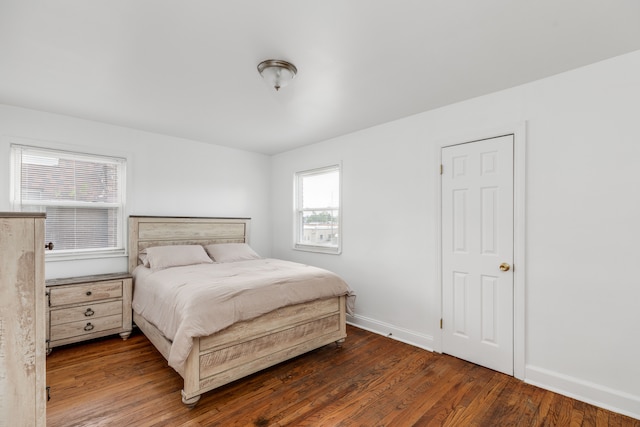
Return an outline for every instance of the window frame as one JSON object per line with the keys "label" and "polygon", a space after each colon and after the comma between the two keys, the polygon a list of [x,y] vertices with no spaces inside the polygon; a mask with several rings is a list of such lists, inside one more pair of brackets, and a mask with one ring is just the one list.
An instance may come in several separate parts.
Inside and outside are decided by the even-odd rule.
{"label": "window frame", "polygon": [[96,208],[95,202],[91,202],[56,200],[43,200],[44,204],[32,201],[25,201],[21,199],[22,194],[21,182],[22,154],[29,154],[38,155],[38,153],[65,159],[90,161],[117,165],[118,201],[114,202],[99,202],[100,208],[117,208],[116,224],[117,230],[115,234],[117,241],[116,247],[96,249],[87,248],[83,249],[70,249],[59,251],[45,251],[45,261],[63,261],[104,258],[127,256],[126,190],[128,158],[124,157],[100,154],[17,143],[11,143],[10,147],[11,159],[11,188],[10,199],[13,211],[22,211],[22,206],[63,207]]}
{"label": "window frame", "polygon": [[[342,163],[335,163],[327,166],[295,172],[294,177],[294,234],[293,249],[303,251],[338,255],[342,253],[342,229],[343,225],[342,216]],[[338,214],[339,233],[338,233],[336,246],[329,246],[304,243],[302,238],[304,234],[303,228],[304,226],[303,216],[305,211],[316,211],[321,209],[324,210],[333,211],[337,210]],[[330,206],[307,208],[303,208],[302,203],[302,184],[305,177],[335,172],[338,171],[338,207]]]}

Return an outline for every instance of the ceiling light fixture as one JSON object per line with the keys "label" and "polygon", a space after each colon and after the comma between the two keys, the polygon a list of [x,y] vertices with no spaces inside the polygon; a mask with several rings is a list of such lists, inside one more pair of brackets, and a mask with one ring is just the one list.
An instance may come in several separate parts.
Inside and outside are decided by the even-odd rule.
{"label": "ceiling light fixture", "polygon": [[283,60],[268,59],[258,64],[257,68],[262,77],[272,86],[278,91],[281,88],[289,84],[297,74],[297,68],[292,64]]}

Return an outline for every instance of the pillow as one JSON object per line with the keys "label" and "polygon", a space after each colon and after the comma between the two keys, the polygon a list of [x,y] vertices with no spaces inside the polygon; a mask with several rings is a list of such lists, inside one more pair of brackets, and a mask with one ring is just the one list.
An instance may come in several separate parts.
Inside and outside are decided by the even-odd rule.
{"label": "pillow", "polygon": [[224,243],[222,244],[212,244],[205,246],[206,251],[213,260],[219,263],[233,262],[238,261],[247,260],[262,259],[247,243]]}
{"label": "pillow", "polygon": [[146,250],[144,250],[140,252],[139,256],[139,260],[141,264],[145,267],[149,268],[149,262],[148,257],[146,253]]}
{"label": "pillow", "polygon": [[170,246],[160,246],[152,247],[142,250],[140,254],[141,260],[146,256],[142,263],[149,267],[154,270],[158,270],[172,267],[208,263],[213,263],[201,245],[172,245]]}

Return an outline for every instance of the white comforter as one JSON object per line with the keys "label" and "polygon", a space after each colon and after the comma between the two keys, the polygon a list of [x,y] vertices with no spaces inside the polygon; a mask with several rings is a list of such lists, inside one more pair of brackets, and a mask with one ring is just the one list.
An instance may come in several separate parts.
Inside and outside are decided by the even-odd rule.
{"label": "white comforter", "polygon": [[202,264],[172,268],[156,271],[140,266],[133,271],[134,283],[133,310],[157,327],[172,343],[168,364],[183,375],[184,364],[192,346],[192,339],[212,334],[237,322],[254,318],[284,306],[335,296],[347,295],[347,311],[352,314],[355,297],[345,282],[337,275],[324,269],[277,259],[261,259],[218,264]]}

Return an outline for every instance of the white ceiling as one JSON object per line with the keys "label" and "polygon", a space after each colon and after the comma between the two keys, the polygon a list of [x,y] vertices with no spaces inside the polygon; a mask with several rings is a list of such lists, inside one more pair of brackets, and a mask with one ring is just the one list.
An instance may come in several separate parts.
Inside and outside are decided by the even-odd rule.
{"label": "white ceiling", "polygon": [[[0,0],[0,103],[46,111],[269,154],[273,154],[530,81],[640,49],[640,1],[636,0],[159,0]],[[260,61],[271,58],[289,60],[298,67],[298,77],[279,93],[267,86],[255,68]]]}

